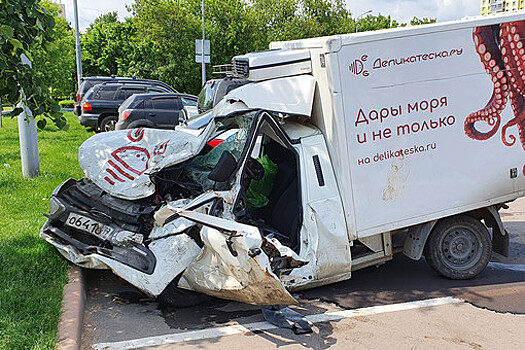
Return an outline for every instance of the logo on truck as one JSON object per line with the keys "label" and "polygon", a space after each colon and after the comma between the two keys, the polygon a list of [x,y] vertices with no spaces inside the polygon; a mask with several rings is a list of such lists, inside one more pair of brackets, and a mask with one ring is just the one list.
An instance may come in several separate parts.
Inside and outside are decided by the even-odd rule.
{"label": "logo on truck", "polygon": [[[464,130],[466,135],[475,140],[487,140],[494,136],[498,130],[501,123],[501,114],[510,98],[514,117],[501,128],[501,137],[503,145],[512,146],[516,141],[516,136],[507,134],[507,129],[513,126],[517,127],[521,144],[525,150],[525,50],[523,42],[525,35],[525,21],[504,23],[500,25],[478,27],[473,30],[473,38],[476,50],[486,71],[490,75],[493,86],[493,93],[485,107],[472,113],[465,119]],[[481,131],[477,128],[476,123],[487,123],[489,131]],[[525,165],[522,171],[525,176]]]}
{"label": "logo on truck", "polygon": [[349,66],[349,68],[350,72],[356,75],[361,75],[361,74],[366,77],[369,76],[369,71],[364,69],[365,67],[364,62],[368,61],[368,57],[367,55],[363,55],[360,59],[357,59],[352,62]]}
{"label": "logo on truck", "polygon": [[[348,67],[349,71],[357,76],[361,75],[368,77],[371,71],[382,70],[413,64],[430,62],[436,60],[460,57],[463,53],[463,48],[457,49],[454,48],[437,51],[414,54],[402,57],[385,57],[371,58],[367,55],[364,55],[350,63]],[[370,71],[366,69],[366,65],[371,66]],[[366,61],[370,62],[365,64]]]}

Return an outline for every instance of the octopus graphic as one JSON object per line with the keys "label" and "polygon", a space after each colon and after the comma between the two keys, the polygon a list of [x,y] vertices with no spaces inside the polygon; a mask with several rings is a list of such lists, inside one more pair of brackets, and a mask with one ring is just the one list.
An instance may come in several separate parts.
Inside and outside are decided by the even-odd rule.
{"label": "octopus graphic", "polygon": [[[510,99],[514,117],[503,126],[501,135],[503,144],[510,146],[515,144],[517,138],[513,135],[507,135],[507,129],[517,125],[521,145],[525,151],[525,49],[523,40],[525,35],[525,21],[520,21],[474,28],[473,37],[477,52],[486,71],[491,77],[493,88],[492,96],[484,108],[469,115],[466,119],[464,125],[465,134],[469,137],[476,140],[487,140],[497,133],[501,122],[501,114]],[[481,131],[475,127],[477,122],[487,123],[490,128],[488,131]],[[523,171],[525,176],[525,165]]]}

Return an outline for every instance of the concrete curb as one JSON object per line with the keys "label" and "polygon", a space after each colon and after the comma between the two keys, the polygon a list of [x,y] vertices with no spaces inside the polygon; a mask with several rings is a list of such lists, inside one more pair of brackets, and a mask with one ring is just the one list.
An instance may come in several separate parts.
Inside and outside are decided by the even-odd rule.
{"label": "concrete curb", "polygon": [[57,340],[57,349],[64,350],[79,350],[81,345],[81,333],[86,296],[85,287],[85,277],[82,268],[75,265],[70,264],[68,276],[69,280],[68,284],[64,287],[62,304],[61,309],[61,317],[58,325]]}

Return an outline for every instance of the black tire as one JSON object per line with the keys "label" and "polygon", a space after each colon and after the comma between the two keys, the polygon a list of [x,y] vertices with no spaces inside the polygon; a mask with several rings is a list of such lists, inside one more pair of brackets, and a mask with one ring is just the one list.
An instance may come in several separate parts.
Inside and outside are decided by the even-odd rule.
{"label": "black tire", "polygon": [[440,220],[433,229],[425,245],[425,257],[428,264],[436,271],[447,278],[454,279],[469,279],[474,277],[481,273],[486,267],[491,257],[492,246],[490,234],[487,228],[478,220],[466,215],[460,215]]}
{"label": "black tire", "polygon": [[99,126],[101,132],[113,131],[115,130],[115,126],[117,122],[117,117],[112,115],[111,115],[103,118],[100,124],[100,128]]}
{"label": "black tire", "polygon": [[193,306],[198,305],[206,301],[210,300],[210,297],[200,293],[192,291],[179,288],[177,286],[180,279],[181,275],[179,275],[170,283],[158,297],[158,300],[162,307],[180,308],[184,308]]}

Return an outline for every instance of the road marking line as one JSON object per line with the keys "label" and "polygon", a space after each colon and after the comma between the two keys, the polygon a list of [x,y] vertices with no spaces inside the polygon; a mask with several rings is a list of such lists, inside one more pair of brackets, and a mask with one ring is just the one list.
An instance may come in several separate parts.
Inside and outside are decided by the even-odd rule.
{"label": "road marking line", "polygon": [[489,262],[488,267],[490,268],[508,270],[516,271],[521,272],[525,272],[525,264],[509,264],[493,262]]}
{"label": "road marking line", "polygon": [[[263,321],[241,325],[242,324],[211,328],[180,333],[149,337],[138,339],[117,342],[101,343],[92,345],[93,349],[98,350],[117,350],[132,349],[191,341],[207,339],[231,335],[246,333],[252,331],[262,331],[279,328],[267,322]],[[338,321],[342,319],[363,316],[431,307],[450,304],[463,303],[464,301],[451,297],[445,297],[395,304],[369,307],[351,310],[345,310],[305,316],[306,319],[313,323],[334,321]]]}

